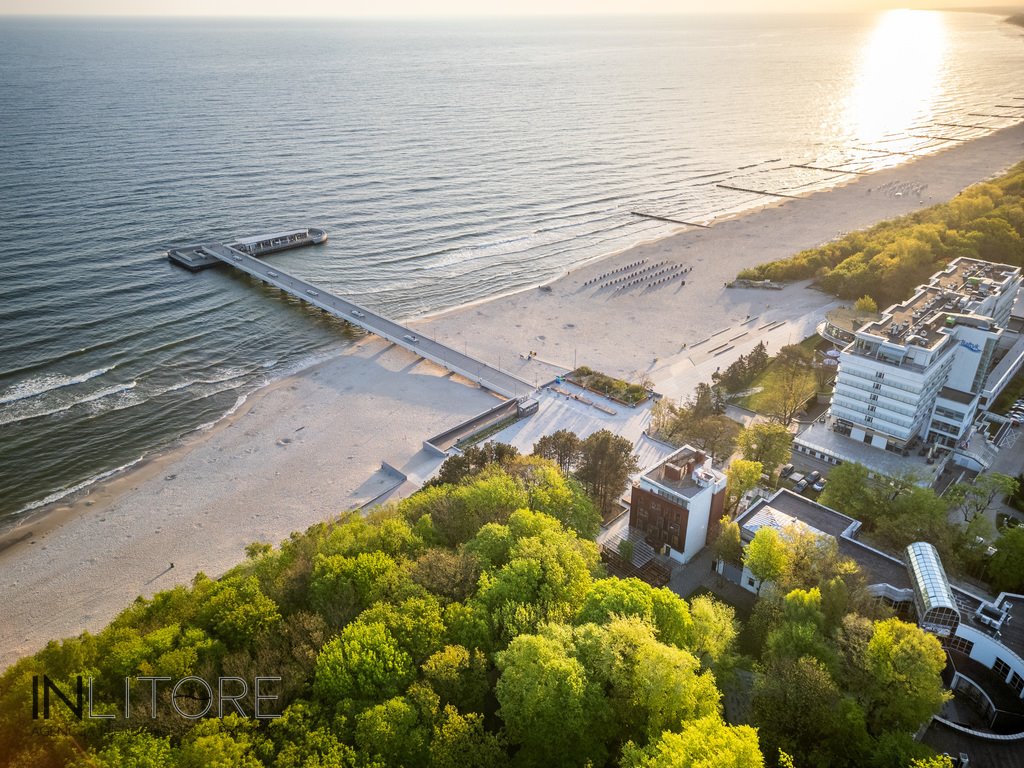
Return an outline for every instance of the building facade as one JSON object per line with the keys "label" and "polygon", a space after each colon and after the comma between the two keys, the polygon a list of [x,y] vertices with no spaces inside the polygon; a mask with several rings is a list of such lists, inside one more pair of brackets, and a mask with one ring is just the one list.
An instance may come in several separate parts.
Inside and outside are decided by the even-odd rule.
{"label": "building facade", "polygon": [[642,475],[632,489],[629,525],[643,533],[647,541],[656,549],[681,562],[687,562],[714,537],[718,522],[725,510],[726,477],[711,467],[711,457],[689,446],[684,446],[655,468]]}
{"label": "building facade", "polygon": [[[853,441],[906,456],[920,444],[954,449],[966,447],[978,414],[999,392],[1024,362],[1024,348],[1016,334],[1006,332],[1022,280],[1020,268],[960,257],[936,274],[907,301],[888,308],[878,320],[863,325],[840,353],[838,371],[828,419],[828,429]],[[820,453],[821,436],[804,447]],[[999,361],[997,383],[990,376]],[[848,460],[847,456],[835,455],[835,459]]]}

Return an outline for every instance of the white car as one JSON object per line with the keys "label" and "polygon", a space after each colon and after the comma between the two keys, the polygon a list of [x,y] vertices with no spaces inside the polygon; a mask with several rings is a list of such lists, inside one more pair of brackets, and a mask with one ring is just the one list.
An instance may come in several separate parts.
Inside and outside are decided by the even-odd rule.
{"label": "white car", "polygon": [[416,336],[409,334],[405,334],[403,338],[404,338],[411,343],[416,344],[420,340]]}
{"label": "white car", "polygon": [[365,313],[362,312],[358,310],[352,310],[351,314],[355,317],[360,318],[365,318]]}
{"label": "white car", "polygon": [[309,295],[313,297],[318,297],[319,293],[313,289],[309,289],[305,292]]}
{"label": "white car", "polygon": [[274,278],[278,277],[278,273],[272,271],[268,271],[267,275],[272,278]]}

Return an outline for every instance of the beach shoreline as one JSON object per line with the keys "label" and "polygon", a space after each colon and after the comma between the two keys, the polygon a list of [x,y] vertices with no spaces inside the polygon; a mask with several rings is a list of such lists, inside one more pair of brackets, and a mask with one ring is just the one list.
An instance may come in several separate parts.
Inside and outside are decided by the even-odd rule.
{"label": "beach shoreline", "polygon": [[[48,639],[99,630],[136,597],[188,581],[198,569],[217,576],[244,558],[244,545],[259,540],[276,544],[289,534],[376,496],[397,479],[381,477],[380,462],[389,462],[414,479],[434,466],[417,457],[423,439],[487,408],[494,398],[405,351],[368,336],[336,356],[258,388],[234,413],[126,470],[31,514],[0,538],[0,580],[12,597],[0,610],[0,669],[38,648]],[[716,221],[710,229],[689,228],[587,261],[546,283],[417,318],[411,325],[537,385],[580,363],[625,378],[647,377],[671,399],[686,396],[696,381],[762,340],[774,350],[799,333],[836,300],[801,283],[777,291],[725,288],[742,268],[788,256],[852,231],[947,200],[965,187],[992,177],[1024,158],[1024,123],[792,200],[776,199]],[[689,266],[687,284],[611,291],[591,287],[599,274],[642,259]],[[700,341],[719,333],[732,344],[722,354],[699,348]],[[116,561],[121,583],[111,587],[107,568]],[[921,197],[897,194],[900,189],[922,189]],[[171,574],[158,570],[168,562],[177,564]]]}

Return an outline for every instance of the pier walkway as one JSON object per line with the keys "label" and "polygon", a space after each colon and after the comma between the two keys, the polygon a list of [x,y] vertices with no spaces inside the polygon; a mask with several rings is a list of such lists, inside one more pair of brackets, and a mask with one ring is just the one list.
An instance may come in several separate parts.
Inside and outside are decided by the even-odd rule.
{"label": "pier walkway", "polygon": [[365,330],[387,340],[478,384],[484,388],[509,398],[525,397],[535,390],[533,386],[512,375],[439,342],[418,336],[415,331],[348,300],[335,295],[248,254],[220,243],[205,243],[197,249],[203,254],[218,260]]}

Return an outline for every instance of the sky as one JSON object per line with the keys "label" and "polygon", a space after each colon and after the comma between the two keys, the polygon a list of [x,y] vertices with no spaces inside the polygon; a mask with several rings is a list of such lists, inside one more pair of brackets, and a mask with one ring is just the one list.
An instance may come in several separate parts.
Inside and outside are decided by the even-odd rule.
{"label": "sky", "polygon": [[877,10],[887,8],[931,8],[993,5],[992,0],[846,0],[716,0],[556,0],[149,0],[0,0],[0,15],[142,15],[165,16],[296,16],[319,17],[430,17],[642,14],[803,12]]}

